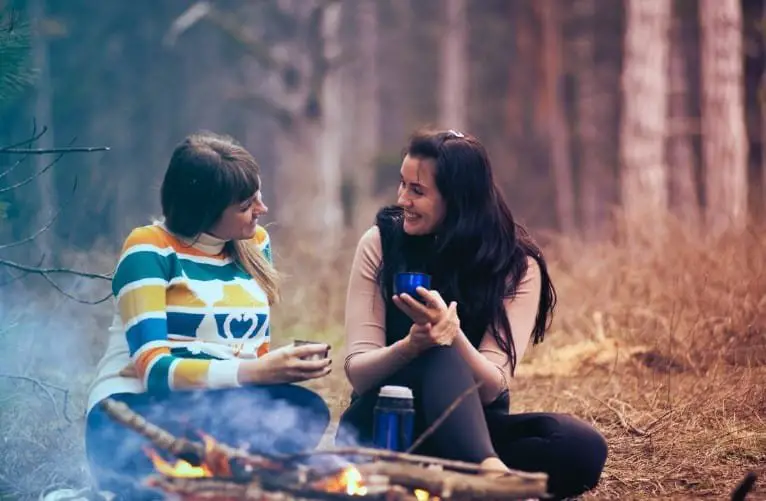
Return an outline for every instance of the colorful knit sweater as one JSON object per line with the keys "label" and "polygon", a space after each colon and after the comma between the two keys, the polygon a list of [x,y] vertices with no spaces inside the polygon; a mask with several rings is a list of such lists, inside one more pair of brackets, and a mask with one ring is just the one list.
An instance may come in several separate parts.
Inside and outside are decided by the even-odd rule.
{"label": "colorful knit sweater", "polygon": [[[270,310],[266,294],[259,284],[223,252],[225,242],[209,235],[204,235],[194,242],[186,242],[170,233],[161,223],[134,229],[126,240],[113,277],[112,288],[118,312],[113,320],[108,348],[98,367],[96,379],[91,386],[88,409],[104,398],[117,393],[151,393],[160,394],[175,390],[202,388],[238,387],[237,372],[241,359],[261,356],[268,351]],[[270,239],[265,229],[259,226],[253,243],[271,260]]]}

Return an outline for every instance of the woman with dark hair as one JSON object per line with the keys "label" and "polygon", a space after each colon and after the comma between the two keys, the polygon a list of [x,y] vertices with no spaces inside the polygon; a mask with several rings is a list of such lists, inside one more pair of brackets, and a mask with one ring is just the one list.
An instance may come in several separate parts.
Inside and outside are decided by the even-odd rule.
{"label": "woman with dark hair", "polygon": [[155,468],[145,451],[148,441],[109,418],[98,404],[107,397],[122,402],[155,424],[175,434],[203,432],[231,445],[247,444],[251,449],[267,453],[294,452],[316,446],[329,422],[329,411],[323,400],[309,389],[287,384],[322,377],[330,372],[330,358],[309,360],[328,351],[328,345],[288,346],[270,351],[270,306],[278,301],[278,275],[272,264],[269,234],[256,222],[268,209],[263,200],[258,166],[249,152],[229,138],[208,133],[189,136],[174,150],[161,187],[161,205],[165,221],[134,229],[126,239],[111,283],[118,311],[110,331],[108,347],[90,389],[86,430],[86,449],[91,471],[98,487],[126,499],[157,498],[156,494],[139,485]]}
{"label": "woman with dark hair", "polygon": [[[571,416],[548,413],[511,414],[509,382],[529,343],[541,343],[557,300],[542,252],[521,225],[516,223],[493,179],[489,157],[478,139],[453,131],[415,133],[404,152],[397,205],[381,209],[375,223],[361,238],[353,262],[347,296],[345,326],[347,353],[344,370],[354,390],[351,404],[342,417],[338,442],[346,442],[352,436],[366,444],[372,440],[373,412],[379,388],[385,385],[410,386],[415,397],[416,435],[426,429],[462,394],[480,381],[479,390],[466,397],[416,452],[477,463],[488,471],[514,469],[548,473],[550,494],[559,497],[574,496],[596,486],[606,459],[607,447],[603,438],[593,427]],[[432,276],[431,290],[418,287],[419,300],[407,294],[393,294],[394,275],[403,271],[423,272]]]}

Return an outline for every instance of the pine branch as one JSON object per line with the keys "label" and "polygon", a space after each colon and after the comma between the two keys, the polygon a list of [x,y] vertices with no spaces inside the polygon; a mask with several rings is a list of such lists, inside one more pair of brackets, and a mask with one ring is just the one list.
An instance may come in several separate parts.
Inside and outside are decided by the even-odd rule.
{"label": "pine branch", "polygon": [[0,12],[0,103],[8,101],[33,82],[36,74],[29,61],[29,56],[31,49],[31,34],[28,22],[21,20],[15,10],[10,9],[4,12]]}

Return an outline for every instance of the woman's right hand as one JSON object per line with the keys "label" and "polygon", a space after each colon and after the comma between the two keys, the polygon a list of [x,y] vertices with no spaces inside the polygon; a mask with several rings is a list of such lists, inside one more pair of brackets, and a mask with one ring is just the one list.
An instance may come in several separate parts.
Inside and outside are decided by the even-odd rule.
{"label": "woman's right hand", "polygon": [[328,345],[318,343],[299,346],[288,345],[267,353],[257,359],[244,361],[239,365],[238,378],[241,383],[262,384],[278,384],[299,382],[326,376],[331,372],[331,357],[315,360],[305,360],[301,358],[316,355],[325,355],[329,349]]}
{"label": "woman's right hand", "polygon": [[460,331],[460,324],[456,308],[456,303],[452,302],[447,308],[445,315],[433,326],[430,322],[423,324],[414,323],[411,327],[408,336],[409,343],[417,354],[435,346],[450,346]]}

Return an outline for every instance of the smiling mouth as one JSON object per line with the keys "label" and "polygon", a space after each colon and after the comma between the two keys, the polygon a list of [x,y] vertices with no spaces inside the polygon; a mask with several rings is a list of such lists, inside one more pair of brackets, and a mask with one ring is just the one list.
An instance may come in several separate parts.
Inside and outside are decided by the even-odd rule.
{"label": "smiling mouth", "polygon": [[415,214],[405,211],[404,213],[404,217],[406,221],[414,221],[420,218],[420,216],[416,214]]}

